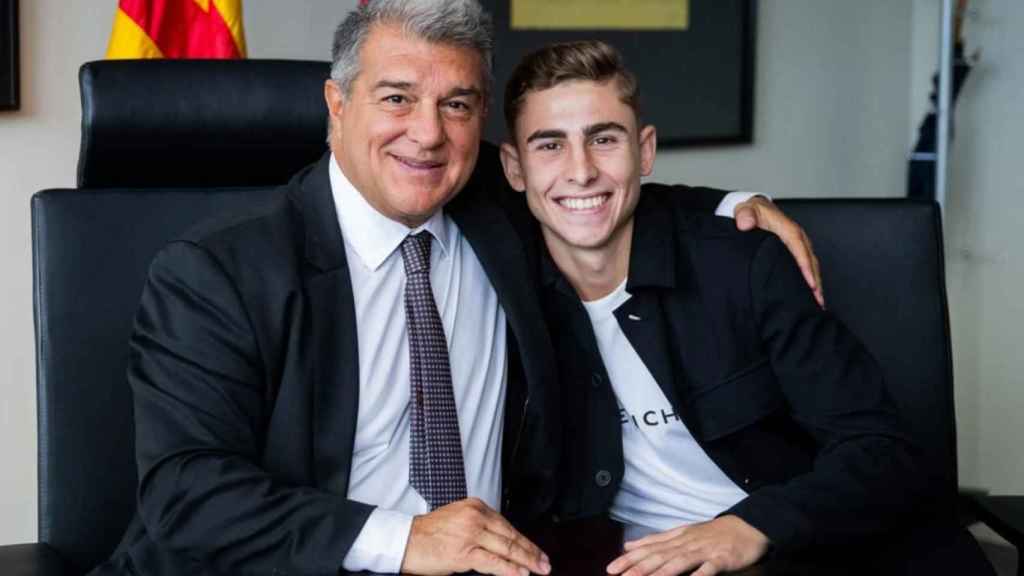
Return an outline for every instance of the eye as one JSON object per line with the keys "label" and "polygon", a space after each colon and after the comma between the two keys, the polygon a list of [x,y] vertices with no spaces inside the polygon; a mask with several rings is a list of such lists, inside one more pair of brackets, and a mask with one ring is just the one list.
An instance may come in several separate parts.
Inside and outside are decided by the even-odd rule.
{"label": "eye", "polygon": [[548,141],[539,143],[536,147],[536,150],[541,151],[558,151],[561,147],[561,143],[556,141]]}
{"label": "eye", "polygon": [[382,102],[389,104],[399,105],[408,102],[408,98],[406,96],[399,94],[392,94],[386,96],[382,98]]}
{"label": "eye", "polygon": [[613,135],[598,135],[593,139],[593,143],[597,145],[602,146],[612,145],[618,142],[618,138]]}
{"label": "eye", "polygon": [[452,100],[446,100],[442,102],[441,109],[445,115],[451,118],[462,119],[468,119],[473,115],[474,111],[472,103],[459,99]]}

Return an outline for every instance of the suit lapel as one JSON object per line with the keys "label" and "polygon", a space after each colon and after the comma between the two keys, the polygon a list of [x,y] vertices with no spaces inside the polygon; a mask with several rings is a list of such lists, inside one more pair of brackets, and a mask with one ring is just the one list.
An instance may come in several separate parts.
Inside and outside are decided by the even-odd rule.
{"label": "suit lapel", "polygon": [[[679,232],[691,225],[690,220],[659,195],[649,191],[642,195],[636,210],[629,276],[627,290],[636,295],[622,309],[618,319],[621,326],[673,406],[680,407],[688,400],[687,388],[702,380],[703,376],[692,371],[710,364],[707,360],[717,353],[715,345],[716,337],[706,330],[715,325],[710,322],[701,301],[693,259],[694,248],[681,239],[691,237]],[[630,320],[630,313],[641,320]]]}
{"label": "suit lapel", "polygon": [[666,398],[672,406],[679,406],[673,372],[672,352],[669,347],[665,316],[658,301],[657,295],[646,291],[640,291],[615,311],[616,320],[629,341],[662,390]]}
{"label": "suit lapel", "polygon": [[534,281],[527,264],[526,253],[521,244],[520,238],[509,219],[497,203],[484,201],[474,197],[479,192],[475,190],[465,190],[446,209],[470,244],[483,267],[497,294],[517,341],[521,343],[519,351],[529,376],[530,366],[538,366],[541,359],[532,358],[534,351],[549,350],[550,346],[539,346],[527,344],[538,338],[548,338],[541,316],[534,289]]}
{"label": "suit lapel", "polygon": [[305,229],[305,267],[303,272],[307,299],[305,314],[312,354],[309,368],[313,386],[313,450],[315,478],[318,486],[340,494],[347,493],[358,409],[358,392],[359,374],[357,330],[351,282],[328,174],[328,163],[331,157],[329,152],[293,188],[293,199],[299,206]]}

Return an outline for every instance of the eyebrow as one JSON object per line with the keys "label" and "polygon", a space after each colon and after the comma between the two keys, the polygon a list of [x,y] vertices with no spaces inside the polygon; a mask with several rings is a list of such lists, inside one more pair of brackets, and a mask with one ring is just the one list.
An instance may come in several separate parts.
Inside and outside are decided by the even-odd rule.
{"label": "eyebrow", "polygon": [[[416,85],[414,82],[390,80],[380,80],[373,87],[373,91],[384,88],[388,89],[407,90],[413,89]],[[482,98],[482,92],[479,88],[473,87],[456,87],[442,98],[445,99],[456,97],[464,97],[469,96],[471,97]]]}
{"label": "eyebrow", "polygon": [[598,133],[608,131],[614,131],[621,132],[628,135],[628,131],[625,126],[617,122],[604,122],[585,127],[584,132],[584,136],[591,136]]}
{"label": "eyebrow", "polygon": [[566,138],[566,132],[562,130],[550,129],[548,130],[539,130],[534,132],[528,137],[526,142],[529,143],[539,139],[547,139]]}
{"label": "eyebrow", "polygon": [[[611,130],[628,134],[628,131],[625,126],[617,122],[602,122],[585,127],[583,131],[584,135],[589,137],[599,133]],[[534,140],[545,139],[552,139],[567,138],[566,131],[555,129],[549,129],[547,130],[539,130],[534,132],[527,138],[526,142],[531,144]]]}

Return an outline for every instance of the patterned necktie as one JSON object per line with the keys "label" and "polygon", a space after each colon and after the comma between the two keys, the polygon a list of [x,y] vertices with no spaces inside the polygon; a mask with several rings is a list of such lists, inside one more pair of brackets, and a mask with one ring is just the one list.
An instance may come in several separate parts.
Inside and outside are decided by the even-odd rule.
{"label": "patterned necktie", "polygon": [[400,246],[406,274],[405,303],[410,359],[411,405],[410,464],[410,484],[426,501],[432,510],[457,500],[465,498],[467,494],[458,420],[451,379],[447,343],[430,284],[431,235],[425,231],[407,237]]}

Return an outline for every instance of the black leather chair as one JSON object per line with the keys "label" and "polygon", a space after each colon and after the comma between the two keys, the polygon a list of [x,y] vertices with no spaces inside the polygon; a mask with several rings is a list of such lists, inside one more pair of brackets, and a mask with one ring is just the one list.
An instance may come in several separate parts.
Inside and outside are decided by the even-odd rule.
{"label": "black leather chair", "polygon": [[897,199],[792,199],[777,201],[781,208],[804,227],[821,262],[827,305],[865,344],[882,368],[889,388],[921,450],[921,488],[932,496],[933,506],[921,512],[911,543],[925,554],[911,559],[916,573],[986,573],[992,569],[977,543],[967,531],[959,527],[955,413],[951,346],[946,289],[942,228],[938,205],[928,201]]}
{"label": "black leather chair", "polygon": [[246,210],[278,193],[275,187],[326,152],[326,110],[322,93],[329,70],[328,62],[247,60],[225,61],[94,61],[81,67],[82,130],[77,189],[42,191],[32,198],[34,295],[36,330],[39,464],[39,544],[0,546],[0,574],[80,574],[110,555],[135,510],[135,473],[131,400],[126,383],[127,341],[148,263],[159,247],[194,224],[219,213]]}
{"label": "black leather chair", "polygon": [[82,66],[79,73],[82,107],[82,125],[77,187],[81,188],[255,186],[283,184],[299,169],[317,159],[326,149],[326,109],[322,86],[329,73],[329,62],[287,60],[121,60],[91,62]]}
{"label": "black leather chair", "polygon": [[215,189],[155,189],[47,190],[34,195],[32,205],[37,367],[39,460],[39,539],[57,551],[72,573],[81,573],[108,557],[122,536],[135,510],[136,471],[134,462],[132,404],[125,376],[128,359],[127,343],[149,262],[162,245],[198,222],[218,214],[246,211],[280,193],[279,187]]}

